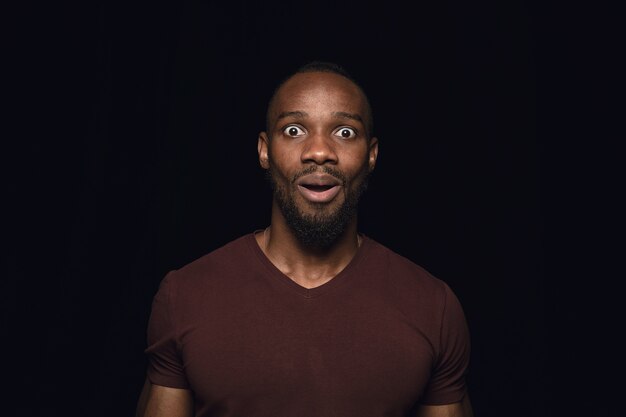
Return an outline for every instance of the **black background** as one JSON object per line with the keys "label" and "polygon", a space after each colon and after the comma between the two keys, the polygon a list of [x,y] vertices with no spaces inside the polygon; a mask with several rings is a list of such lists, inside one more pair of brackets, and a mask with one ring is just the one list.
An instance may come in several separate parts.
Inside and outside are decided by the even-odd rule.
{"label": "black background", "polygon": [[310,58],[340,62],[361,82],[371,99],[380,146],[379,161],[360,213],[361,231],[418,263],[451,285],[463,303],[472,335],[472,359],[469,386],[476,416],[530,416],[609,415],[618,392],[610,380],[615,334],[620,332],[608,303],[611,283],[621,278],[612,263],[621,253],[616,208],[621,193],[620,154],[611,147],[621,139],[622,97],[617,84],[624,53],[617,40],[624,34],[617,13],[564,3],[511,1],[445,2],[270,2],[92,2],[28,4],[4,16],[12,24],[6,38],[10,112],[4,113],[15,131],[5,137],[3,161],[5,199],[2,301],[10,416],[132,416],[145,373],[145,331],[151,300],[164,274],[243,234],[267,226],[271,199],[256,157],[256,137],[264,127],[264,106],[277,81]]}

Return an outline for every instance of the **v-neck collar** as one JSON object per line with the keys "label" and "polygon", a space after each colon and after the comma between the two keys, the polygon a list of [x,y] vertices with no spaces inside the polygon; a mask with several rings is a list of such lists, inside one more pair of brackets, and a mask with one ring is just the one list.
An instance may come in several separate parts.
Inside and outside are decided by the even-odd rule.
{"label": "v-neck collar", "polygon": [[269,259],[262,250],[258,244],[255,237],[256,231],[249,234],[246,240],[251,249],[255,254],[258,260],[268,272],[269,278],[282,283],[296,293],[305,298],[314,298],[331,291],[344,285],[353,280],[355,275],[351,272],[356,269],[366,255],[370,248],[371,243],[369,238],[361,233],[362,241],[355,255],[346,266],[333,278],[321,285],[313,288],[307,288],[297,283],[277,268]]}

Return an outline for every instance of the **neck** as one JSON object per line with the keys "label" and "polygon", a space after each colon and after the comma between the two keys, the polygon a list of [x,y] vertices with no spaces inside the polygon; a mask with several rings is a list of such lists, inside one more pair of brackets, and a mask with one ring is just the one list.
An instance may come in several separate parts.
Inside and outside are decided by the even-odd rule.
{"label": "neck", "polygon": [[272,224],[261,233],[257,234],[257,242],[270,261],[282,272],[301,286],[308,288],[316,287],[329,281],[346,267],[358,251],[361,239],[357,231],[357,221],[356,216],[352,219],[344,231],[330,247],[321,249],[304,246],[297,238],[282,216],[278,209],[272,209]]}

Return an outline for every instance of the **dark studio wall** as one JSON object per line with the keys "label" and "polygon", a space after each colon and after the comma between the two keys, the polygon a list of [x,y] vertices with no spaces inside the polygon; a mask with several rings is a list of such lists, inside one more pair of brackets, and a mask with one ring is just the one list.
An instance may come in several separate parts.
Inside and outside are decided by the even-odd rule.
{"label": "dark studio wall", "polygon": [[540,88],[559,66],[544,46],[556,37],[543,36],[545,19],[555,10],[529,2],[430,2],[418,3],[189,1],[185,2],[109,2],[48,5],[19,12],[29,28],[15,32],[17,58],[20,80],[14,106],[25,110],[21,132],[6,163],[8,207],[3,289],[9,357],[8,368],[12,375],[11,416],[132,416],[145,372],[145,332],[151,300],[163,275],[243,234],[265,227],[269,221],[270,195],[256,157],[256,137],[264,125],[265,104],[275,84],[298,65],[314,58],[340,62],[363,84],[372,102],[380,150],[379,161],[360,212],[361,231],[418,263],[451,285],[463,303],[473,336],[469,385],[476,416],[534,416],[571,415],[590,403],[560,401],[577,392],[557,377],[567,369],[560,343],[573,327],[554,325],[573,315],[570,303],[553,304],[559,281],[549,275],[554,265],[544,256],[565,254],[550,232],[565,223],[545,223],[563,207],[548,188],[561,177],[549,161],[558,145],[544,139],[545,107],[551,97]]}

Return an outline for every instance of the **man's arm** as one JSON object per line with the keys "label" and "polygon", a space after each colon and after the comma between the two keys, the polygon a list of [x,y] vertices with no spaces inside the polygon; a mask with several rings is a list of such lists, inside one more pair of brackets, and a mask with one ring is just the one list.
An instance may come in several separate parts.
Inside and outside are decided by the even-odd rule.
{"label": "man's arm", "polygon": [[466,394],[461,402],[444,405],[421,405],[418,409],[415,417],[473,417],[473,412],[468,394]]}
{"label": "man's arm", "polygon": [[190,391],[186,389],[173,388],[150,384],[152,383],[146,378],[138,403],[136,411],[136,417],[193,417],[193,399]]}

